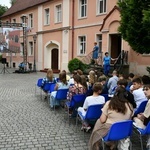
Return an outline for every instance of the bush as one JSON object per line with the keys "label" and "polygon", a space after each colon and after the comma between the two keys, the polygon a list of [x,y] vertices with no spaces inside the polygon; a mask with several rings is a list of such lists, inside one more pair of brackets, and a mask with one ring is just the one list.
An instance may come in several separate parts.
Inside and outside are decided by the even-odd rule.
{"label": "bush", "polygon": [[68,64],[68,68],[70,72],[73,72],[74,70],[81,69],[83,72],[87,67],[87,65],[83,63],[83,62],[76,58],[75,58],[71,60],[70,60]]}

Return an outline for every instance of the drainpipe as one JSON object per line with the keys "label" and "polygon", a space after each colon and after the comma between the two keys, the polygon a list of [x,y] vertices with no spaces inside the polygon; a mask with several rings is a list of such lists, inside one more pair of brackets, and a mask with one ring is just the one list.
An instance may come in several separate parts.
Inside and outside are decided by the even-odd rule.
{"label": "drainpipe", "polygon": [[72,60],[74,56],[74,15],[75,5],[75,1],[73,0],[72,3]]}

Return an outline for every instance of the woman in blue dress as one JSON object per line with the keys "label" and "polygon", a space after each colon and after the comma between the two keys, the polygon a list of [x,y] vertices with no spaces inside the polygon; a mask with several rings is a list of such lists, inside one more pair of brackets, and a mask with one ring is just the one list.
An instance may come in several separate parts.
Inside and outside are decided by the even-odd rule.
{"label": "woman in blue dress", "polygon": [[111,60],[114,60],[112,61],[117,60],[110,57],[108,51],[107,53],[106,51],[105,56],[103,59],[104,73],[107,77],[110,70],[110,66]]}
{"label": "woman in blue dress", "polygon": [[98,59],[99,47],[97,46],[97,42],[94,42],[93,55],[92,57],[94,60],[96,66],[98,63],[97,61]]}

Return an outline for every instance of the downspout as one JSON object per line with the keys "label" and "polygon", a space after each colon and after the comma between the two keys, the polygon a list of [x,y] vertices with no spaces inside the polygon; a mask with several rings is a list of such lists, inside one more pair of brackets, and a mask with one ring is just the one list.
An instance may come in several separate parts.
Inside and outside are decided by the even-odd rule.
{"label": "downspout", "polygon": [[75,7],[75,3],[74,2],[76,1],[73,0],[72,3],[72,60],[74,57],[74,13]]}

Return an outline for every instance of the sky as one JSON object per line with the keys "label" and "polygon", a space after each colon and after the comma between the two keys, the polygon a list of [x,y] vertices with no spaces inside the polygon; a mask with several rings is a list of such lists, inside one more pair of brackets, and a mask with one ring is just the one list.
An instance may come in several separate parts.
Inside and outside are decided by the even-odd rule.
{"label": "sky", "polygon": [[10,5],[10,0],[0,0],[0,5],[3,5],[4,7],[4,5],[8,7],[9,9]]}

